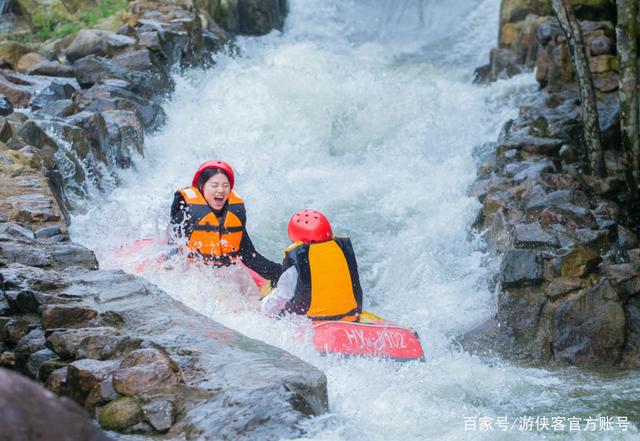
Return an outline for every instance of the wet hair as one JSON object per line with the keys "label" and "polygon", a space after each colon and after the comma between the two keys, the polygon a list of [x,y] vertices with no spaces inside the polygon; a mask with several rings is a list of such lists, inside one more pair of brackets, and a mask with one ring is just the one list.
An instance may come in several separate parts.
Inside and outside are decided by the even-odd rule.
{"label": "wet hair", "polygon": [[210,168],[203,171],[199,176],[197,182],[197,187],[200,192],[203,192],[203,188],[206,182],[212,177],[216,175],[221,174],[225,175],[230,182],[229,176],[222,170],[218,168]]}

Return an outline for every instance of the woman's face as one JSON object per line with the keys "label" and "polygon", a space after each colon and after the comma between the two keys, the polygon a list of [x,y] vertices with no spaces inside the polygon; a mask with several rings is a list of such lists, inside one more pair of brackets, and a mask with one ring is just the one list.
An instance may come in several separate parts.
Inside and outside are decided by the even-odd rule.
{"label": "woman's face", "polygon": [[222,173],[220,173],[213,176],[206,181],[203,187],[203,196],[211,208],[216,211],[221,211],[229,196],[231,190],[230,183],[226,175]]}

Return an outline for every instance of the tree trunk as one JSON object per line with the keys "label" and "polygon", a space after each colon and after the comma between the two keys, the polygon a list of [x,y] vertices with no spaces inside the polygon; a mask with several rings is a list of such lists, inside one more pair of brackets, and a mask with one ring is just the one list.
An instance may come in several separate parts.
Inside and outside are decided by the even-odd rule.
{"label": "tree trunk", "polygon": [[594,86],[585,49],[581,30],[571,6],[569,0],[552,0],[552,7],[567,41],[575,70],[580,97],[584,130],[584,137],[587,149],[591,174],[604,178],[606,172],[605,168]]}
{"label": "tree trunk", "polygon": [[626,155],[626,166],[627,182],[632,200],[638,198],[638,184],[640,177],[640,156],[638,108],[638,44],[637,40],[638,36],[637,22],[638,6],[637,0],[617,0],[617,18],[618,22],[616,30],[617,50],[620,69],[619,92],[621,115],[621,125],[622,145]]}

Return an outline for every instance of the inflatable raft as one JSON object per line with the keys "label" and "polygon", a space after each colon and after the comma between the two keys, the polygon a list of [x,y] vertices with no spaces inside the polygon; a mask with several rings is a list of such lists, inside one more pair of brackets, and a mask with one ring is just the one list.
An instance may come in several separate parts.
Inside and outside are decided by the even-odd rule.
{"label": "inflatable raft", "polygon": [[[350,320],[312,320],[313,332],[312,340],[316,349],[322,354],[335,354],[350,357],[370,357],[388,359],[401,362],[418,360],[424,362],[424,353],[418,334],[410,329],[404,328],[364,310],[356,321]],[[141,256],[135,267],[136,274],[157,269],[167,258],[163,250],[167,243],[151,239],[140,239],[124,245],[114,252],[117,257],[129,257]],[[268,295],[270,288],[270,282],[239,262],[242,267],[249,273],[263,296]]]}
{"label": "inflatable raft", "polygon": [[346,356],[369,357],[383,358],[401,362],[418,360],[424,362],[424,354],[417,332],[406,329],[363,310],[357,321],[331,321],[325,320],[312,322],[314,332],[313,339],[314,346],[321,354],[340,354]]}

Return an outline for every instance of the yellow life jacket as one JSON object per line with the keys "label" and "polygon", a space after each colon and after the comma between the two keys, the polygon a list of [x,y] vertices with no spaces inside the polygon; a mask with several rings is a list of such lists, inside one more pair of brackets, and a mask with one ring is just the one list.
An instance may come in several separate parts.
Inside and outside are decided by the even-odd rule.
{"label": "yellow life jacket", "polygon": [[188,207],[188,211],[191,217],[189,221],[192,226],[187,246],[191,251],[188,257],[199,260],[209,264],[227,264],[235,262],[238,255],[243,234],[243,227],[246,221],[246,214],[243,201],[233,190],[230,194],[222,223],[220,223],[217,216],[207,203],[203,195],[196,187],[190,186],[179,191]]}
{"label": "yellow life jacket", "polygon": [[300,242],[295,243],[285,250],[284,270],[294,265],[298,273],[298,280],[294,297],[286,304],[285,311],[304,315],[317,320],[335,320],[347,317],[356,317],[362,310],[362,291],[354,252],[350,240],[344,237],[337,237],[332,240],[319,243],[304,244]]}

